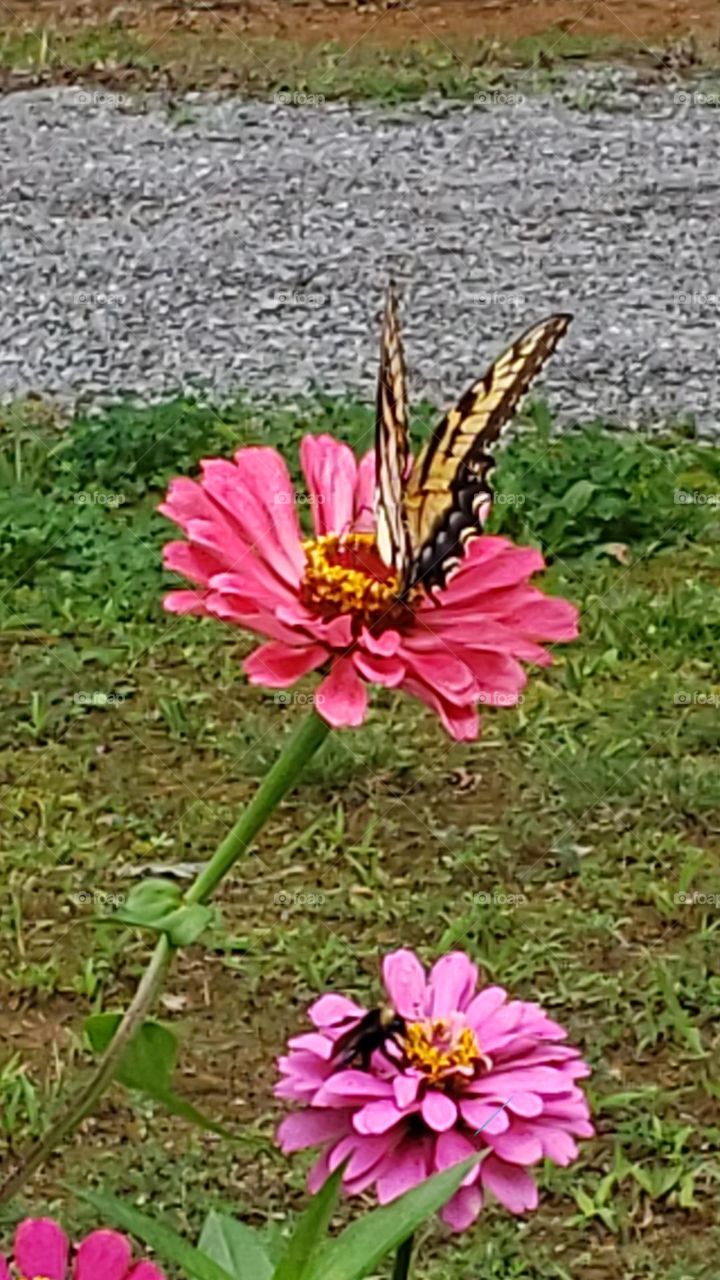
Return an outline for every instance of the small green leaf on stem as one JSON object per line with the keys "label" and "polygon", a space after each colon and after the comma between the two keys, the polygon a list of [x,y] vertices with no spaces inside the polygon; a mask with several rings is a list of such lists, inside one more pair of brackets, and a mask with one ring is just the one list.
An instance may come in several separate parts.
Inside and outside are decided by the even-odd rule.
{"label": "small green leaf on stem", "polygon": [[220,1265],[237,1280],[269,1280],[273,1273],[273,1267],[259,1240],[257,1232],[247,1225],[227,1215],[211,1210],[204,1224],[198,1245],[199,1251]]}

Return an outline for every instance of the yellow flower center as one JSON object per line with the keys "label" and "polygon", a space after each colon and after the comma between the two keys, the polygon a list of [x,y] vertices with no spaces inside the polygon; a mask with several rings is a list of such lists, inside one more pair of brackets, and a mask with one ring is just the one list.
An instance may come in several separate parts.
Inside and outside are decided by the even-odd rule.
{"label": "yellow flower center", "polygon": [[397,626],[410,611],[410,600],[420,593],[416,590],[408,601],[399,600],[400,583],[396,572],[383,563],[378,553],[373,535],[368,533],[354,533],[349,535],[328,534],[303,542],[306,564],[301,590],[302,601],[309,608],[326,616],[353,614],[368,625],[382,623],[386,626]]}
{"label": "yellow flower center", "polygon": [[470,1078],[475,1075],[477,1064],[488,1062],[480,1049],[477,1039],[472,1029],[466,1026],[459,1027],[447,1019],[429,1019],[406,1024],[403,1045],[407,1064],[423,1073],[430,1083],[436,1084],[455,1074]]}

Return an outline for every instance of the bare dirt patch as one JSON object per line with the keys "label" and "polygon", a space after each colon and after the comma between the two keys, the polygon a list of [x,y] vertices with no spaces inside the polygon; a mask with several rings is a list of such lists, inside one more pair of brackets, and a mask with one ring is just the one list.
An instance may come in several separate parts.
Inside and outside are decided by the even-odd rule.
{"label": "bare dirt patch", "polygon": [[359,40],[395,48],[409,41],[460,38],[513,41],[554,31],[595,40],[614,40],[630,46],[654,45],[691,36],[705,47],[720,43],[720,7],[715,0],[613,0],[594,0],[580,5],[574,0],[430,0],[396,3],[392,0],[245,0],[213,0],[201,6],[166,0],[70,0],[62,6],[50,0],[22,0],[14,5],[14,17],[7,10],[3,26],[15,32],[24,27],[52,29],[69,32],[108,24],[133,32],[160,46],[170,39],[208,35],[288,39],[305,45],[334,40],[350,45]]}

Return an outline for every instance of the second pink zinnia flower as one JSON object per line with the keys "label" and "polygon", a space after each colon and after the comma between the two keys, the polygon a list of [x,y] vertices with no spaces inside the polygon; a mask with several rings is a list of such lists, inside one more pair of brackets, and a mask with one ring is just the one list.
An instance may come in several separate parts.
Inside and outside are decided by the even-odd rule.
{"label": "second pink zinnia flower", "polygon": [[549,598],[529,584],[530,577],[545,566],[541,554],[534,549],[517,547],[505,538],[483,535],[471,542],[459,569],[434,602],[420,588],[404,604],[397,601],[398,582],[375,550],[373,508],[374,454],[369,453],[358,463],[351,449],[326,435],[304,437],[300,453],[314,516],[314,538],[302,536],[291,479],[282,457],[270,447],[241,448],[233,462],[213,458],[202,463],[202,480],[175,479],[160,510],[184,530],[187,539],[165,547],[165,566],[196,584],[196,589],[170,592],[164,603],[169,612],[209,615],[268,638],[244,664],[251,683],[284,689],[314,670],[326,672],[316,692],[316,710],[334,727],[361,725],[367,711],[368,683],[402,689],[432,707],[455,740],[472,740],[479,734],[478,704],[507,706],[516,703],[527,679],[521,664],[547,665],[552,660],[543,643],[572,640],[577,634],[577,611],[566,600]]}
{"label": "second pink zinnia flower", "polygon": [[374,1051],[364,1070],[362,1063],[345,1065],[335,1045],[367,1011],[336,993],[323,996],[309,1010],[316,1030],[290,1040],[289,1053],[278,1062],[283,1077],[275,1094],[304,1108],[283,1120],[277,1136],[285,1153],[316,1146],[323,1151],[310,1176],[311,1189],[317,1190],[331,1171],[347,1160],[343,1181],[347,1192],[359,1193],[375,1185],[380,1203],[386,1203],[434,1174],[479,1152],[483,1156],[440,1215],[456,1231],[468,1227],[482,1207],[486,1191],[516,1214],[537,1207],[537,1186],[527,1169],[545,1159],[567,1166],[578,1154],[574,1138],[593,1135],[586,1098],[575,1082],[590,1073],[576,1048],[565,1044],[566,1032],[534,1003],[510,999],[499,985],[477,990],[478,969],[463,952],[447,954],[435,964],[427,978],[415,954],[402,949],[385,957],[383,972],[388,996],[405,1029],[395,1040]]}

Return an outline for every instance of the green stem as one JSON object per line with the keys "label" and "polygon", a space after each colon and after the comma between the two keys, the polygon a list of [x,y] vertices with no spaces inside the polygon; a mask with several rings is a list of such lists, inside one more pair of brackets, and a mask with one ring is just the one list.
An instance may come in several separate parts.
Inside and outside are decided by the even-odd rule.
{"label": "green stem", "polygon": [[410,1274],[410,1266],[413,1247],[413,1237],[411,1234],[398,1248],[396,1253],[392,1276],[392,1280],[409,1280]]}
{"label": "green stem", "polygon": [[185,903],[205,903],[240,855],[244,853],[285,794],[294,786],[306,763],[324,741],[331,727],[312,710],[293,735],[279,758],[268,773],[253,799],[241,817],[220,845],[210,861],[199,875],[185,896]]}
{"label": "green stem", "polygon": [[[114,1077],[120,1059],[162,989],[174,952],[166,935],[161,935],[131,1003],[123,1017],[113,1038],[89,1081],[42,1137],[32,1146],[0,1187],[0,1205],[14,1196],[27,1180],[92,1111]],[[280,757],[268,772],[252,801],[185,895],[185,903],[206,903],[240,856],[244,853],[284,796],[295,786],[306,763],[327,737],[331,727],[312,710],[290,739]]]}

